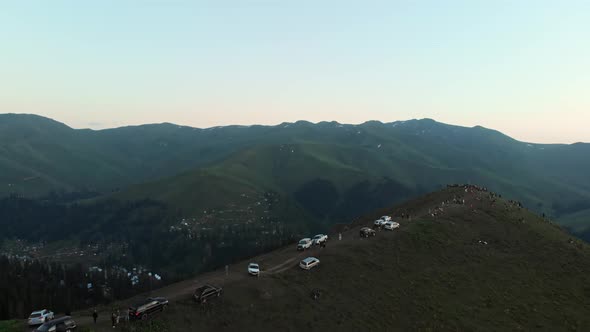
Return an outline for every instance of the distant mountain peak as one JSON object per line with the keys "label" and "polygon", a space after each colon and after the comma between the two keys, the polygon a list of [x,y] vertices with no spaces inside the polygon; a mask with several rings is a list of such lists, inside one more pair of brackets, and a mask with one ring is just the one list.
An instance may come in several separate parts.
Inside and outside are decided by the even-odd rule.
{"label": "distant mountain peak", "polygon": [[37,123],[46,125],[48,124],[71,128],[65,124],[57,121],[50,118],[34,114],[20,113],[5,113],[0,115],[0,123],[5,122],[9,122],[21,124],[33,124]]}
{"label": "distant mountain peak", "polygon": [[370,120],[368,121],[367,121],[361,124],[362,125],[367,125],[380,126],[384,125],[384,123],[378,120]]}
{"label": "distant mountain peak", "polygon": [[42,116],[31,114],[19,114],[10,113],[6,114],[0,114],[0,137],[4,137],[6,139],[15,139],[21,137],[53,137],[58,136],[64,133],[74,132],[76,131],[63,123]]}

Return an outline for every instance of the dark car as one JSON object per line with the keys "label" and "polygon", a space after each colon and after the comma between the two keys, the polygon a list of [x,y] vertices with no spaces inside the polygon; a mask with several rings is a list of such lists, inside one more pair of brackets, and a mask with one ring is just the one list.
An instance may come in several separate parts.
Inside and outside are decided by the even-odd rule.
{"label": "dark car", "polygon": [[375,236],[376,234],[375,230],[372,229],[368,227],[364,227],[360,229],[360,236],[362,237],[366,237]]}
{"label": "dark car", "polygon": [[70,332],[75,330],[77,326],[75,321],[69,316],[65,316],[50,321],[45,323],[38,327],[35,331],[40,332]]}
{"label": "dark car", "polygon": [[151,315],[155,313],[164,311],[168,304],[168,299],[161,297],[155,298],[149,298],[142,302],[136,305],[129,308],[129,316],[130,320],[144,320],[148,319]]}
{"label": "dark car", "polygon": [[194,300],[199,303],[203,304],[207,302],[208,300],[219,297],[223,294],[223,291],[221,287],[217,287],[210,285],[206,285],[200,287],[196,289],[193,295]]}

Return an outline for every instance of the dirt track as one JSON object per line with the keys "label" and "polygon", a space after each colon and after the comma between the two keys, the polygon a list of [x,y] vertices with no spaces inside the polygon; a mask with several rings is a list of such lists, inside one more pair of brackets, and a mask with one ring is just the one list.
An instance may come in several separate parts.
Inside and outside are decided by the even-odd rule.
{"label": "dirt track", "polygon": [[[342,240],[338,241],[337,234],[331,236],[326,249],[315,246],[302,252],[296,251],[296,243],[262,255],[230,265],[227,276],[224,268],[202,274],[190,279],[175,283],[154,291],[149,294],[142,294],[129,299],[111,304],[108,308],[118,307],[123,313],[130,304],[150,296],[159,296],[166,297],[172,303],[190,298],[197,287],[206,284],[211,284],[222,287],[228,283],[254,277],[247,274],[247,263],[254,262],[260,263],[261,271],[259,278],[280,273],[297,266],[300,260],[309,256],[320,257],[322,250],[329,250],[330,247],[338,246],[359,240],[358,232],[359,226],[342,233]],[[112,331],[110,324],[110,310],[105,308],[99,308],[98,324],[94,325],[91,315],[91,309],[71,313],[79,327],[90,327],[98,331]]]}

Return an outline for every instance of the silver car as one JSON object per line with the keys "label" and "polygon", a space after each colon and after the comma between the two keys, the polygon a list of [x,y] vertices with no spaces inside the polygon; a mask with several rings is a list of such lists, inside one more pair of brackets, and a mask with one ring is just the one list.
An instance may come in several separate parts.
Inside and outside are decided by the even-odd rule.
{"label": "silver car", "polygon": [[53,319],[54,317],[54,313],[46,309],[42,309],[44,310],[35,311],[31,313],[28,319],[28,324],[29,326],[40,325],[45,323]]}
{"label": "silver car", "polygon": [[301,261],[299,265],[302,269],[309,270],[316,266],[320,264],[320,260],[314,257],[307,257]]}

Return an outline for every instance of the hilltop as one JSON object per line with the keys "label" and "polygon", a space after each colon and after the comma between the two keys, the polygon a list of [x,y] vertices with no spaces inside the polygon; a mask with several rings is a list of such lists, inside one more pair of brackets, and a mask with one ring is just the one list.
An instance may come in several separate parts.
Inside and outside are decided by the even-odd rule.
{"label": "hilltop", "polygon": [[[220,270],[155,291],[153,295],[170,297],[171,304],[166,312],[154,318],[151,324],[162,331],[251,331],[270,329],[285,331],[315,330],[372,331],[492,331],[505,330],[584,331],[590,328],[589,310],[590,246],[572,238],[555,224],[521,208],[518,202],[508,201],[481,188],[459,186],[437,191],[391,208],[382,209],[341,227],[342,240],[333,232],[326,248],[316,248],[306,253],[298,253],[290,246],[230,266],[228,277]],[[360,227],[370,225],[375,218],[384,214],[392,215],[402,226],[393,232],[380,231],[375,238],[362,239],[357,235]],[[214,283],[224,287],[224,296],[201,307],[190,301],[191,290],[204,283]],[[320,266],[310,271],[300,270],[295,264],[309,254],[321,259]],[[248,261],[260,262],[264,273],[258,278],[248,277],[245,270]],[[311,299],[311,290],[320,290],[322,296],[318,300]],[[107,325],[99,325],[95,331],[112,330]],[[130,330],[141,331],[135,323]],[[126,303],[115,304],[125,307]]]}

